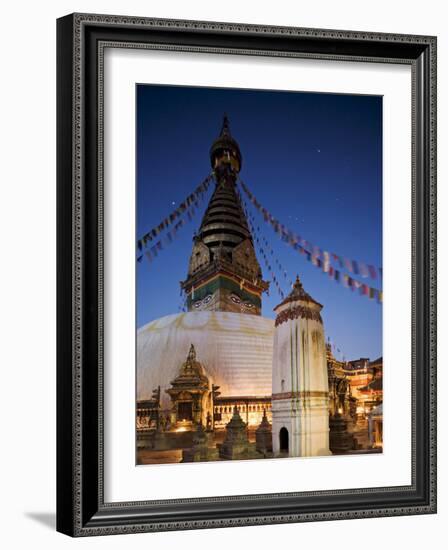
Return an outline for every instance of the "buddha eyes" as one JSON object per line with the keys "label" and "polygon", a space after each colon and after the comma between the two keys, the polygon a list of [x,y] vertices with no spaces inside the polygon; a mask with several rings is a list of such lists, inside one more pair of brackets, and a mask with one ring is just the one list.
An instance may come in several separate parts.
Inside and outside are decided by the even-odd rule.
{"label": "buddha eyes", "polygon": [[204,305],[208,304],[211,300],[212,298],[212,294],[208,294],[204,299],[196,301],[193,305],[195,309],[196,308],[197,309]]}
{"label": "buddha eyes", "polygon": [[234,303],[240,304],[241,302],[241,301],[240,297],[234,294],[232,294],[231,293],[230,298]]}
{"label": "buddha eyes", "polygon": [[[236,304],[240,305],[246,309],[252,309],[255,307],[251,302],[247,301],[243,301],[239,296],[235,294],[231,294],[230,299]],[[213,297],[213,294],[209,294],[201,300],[197,300],[193,305],[194,309],[198,309],[210,303]]]}
{"label": "buddha eyes", "polygon": [[241,304],[244,308],[250,309],[254,308],[254,305],[251,303],[247,301],[243,302],[239,296],[235,294],[231,294],[230,297],[230,298],[233,302],[237,304]]}

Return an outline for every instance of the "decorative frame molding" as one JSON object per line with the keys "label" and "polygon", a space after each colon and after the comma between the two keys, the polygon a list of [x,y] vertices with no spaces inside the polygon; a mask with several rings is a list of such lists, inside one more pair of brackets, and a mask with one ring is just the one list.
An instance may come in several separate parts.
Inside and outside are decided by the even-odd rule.
{"label": "decorative frame molding", "polygon": [[[81,536],[295,522],[436,513],[436,56],[436,37],[298,28],[86,14],[73,14],[58,20],[57,31],[58,199],[58,359],[57,530],[72,536]],[[408,64],[412,66],[412,255],[412,333],[412,482],[411,486],[362,489],[135,502],[104,503],[102,426],[103,392],[103,142],[103,63],[104,47],[143,48],[180,51]]]}

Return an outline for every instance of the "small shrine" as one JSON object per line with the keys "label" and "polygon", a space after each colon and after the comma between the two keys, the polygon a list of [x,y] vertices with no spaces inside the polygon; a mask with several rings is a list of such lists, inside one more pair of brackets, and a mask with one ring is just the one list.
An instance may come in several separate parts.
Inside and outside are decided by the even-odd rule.
{"label": "small shrine", "polygon": [[329,423],[330,432],[329,435],[329,443],[330,449],[333,454],[342,454],[347,452],[353,450],[355,444],[354,441],[353,434],[348,431],[348,420],[337,411],[335,415],[330,416]]}
{"label": "small shrine", "polygon": [[219,448],[219,458],[228,460],[248,458],[249,450],[249,443],[246,424],[242,419],[236,406],[235,405],[232,418],[226,426],[226,437],[223,443]]}
{"label": "small shrine", "polygon": [[272,452],[272,426],[269,422],[266,413],[266,409],[263,409],[263,415],[262,420],[260,424],[255,433],[256,439],[256,450],[264,455],[268,453]]}
{"label": "small shrine", "polygon": [[192,430],[195,425],[207,422],[207,415],[210,415],[211,409],[211,395],[209,381],[204,369],[200,362],[196,358],[196,351],[192,343],[186,360],[181,367],[179,375],[171,382],[171,387],[165,391],[169,394],[172,404],[170,415],[170,429],[176,431],[183,431]]}

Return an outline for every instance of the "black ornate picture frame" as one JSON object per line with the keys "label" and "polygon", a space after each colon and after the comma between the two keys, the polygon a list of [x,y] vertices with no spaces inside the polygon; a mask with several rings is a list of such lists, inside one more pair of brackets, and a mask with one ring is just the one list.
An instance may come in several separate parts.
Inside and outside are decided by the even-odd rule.
{"label": "black ornate picture frame", "polygon": [[[57,21],[57,181],[58,278],[57,423],[57,530],[72,536],[82,536],[357,518],[436,513],[436,37],[173,20],[101,15],[72,14]],[[412,213],[412,482],[407,486],[237,496],[153,501],[149,491],[146,501],[110,503],[104,501],[103,470],[103,228],[103,49],[112,43],[121,48],[153,48],[162,50],[307,58],[315,59],[408,64],[412,70]]]}

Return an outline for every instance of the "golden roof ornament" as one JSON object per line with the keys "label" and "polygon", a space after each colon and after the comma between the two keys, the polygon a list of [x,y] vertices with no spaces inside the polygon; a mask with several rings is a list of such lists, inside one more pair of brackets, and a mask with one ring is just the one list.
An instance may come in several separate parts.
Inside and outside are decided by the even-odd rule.
{"label": "golden roof ornament", "polygon": [[196,361],[196,351],[194,346],[192,342],[191,344],[187,358],[187,363],[191,364]]}

